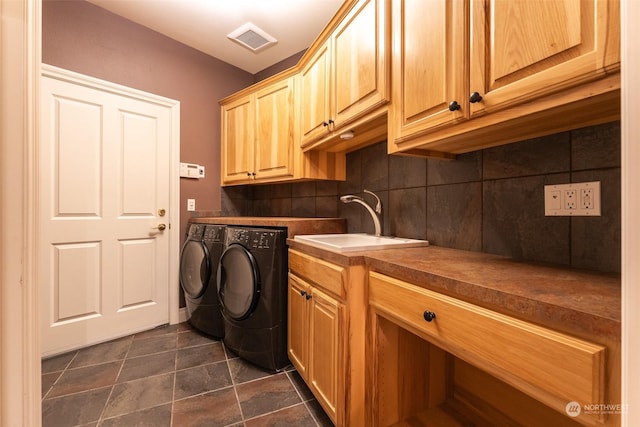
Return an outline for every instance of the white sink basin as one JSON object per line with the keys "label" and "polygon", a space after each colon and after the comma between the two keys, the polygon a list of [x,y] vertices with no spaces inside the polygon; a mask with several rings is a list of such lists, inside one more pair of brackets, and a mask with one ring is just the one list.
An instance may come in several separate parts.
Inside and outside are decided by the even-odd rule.
{"label": "white sink basin", "polygon": [[428,246],[428,241],[385,236],[378,237],[366,234],[322,234],[320,235],[295,235],[294,240],[302,242],[320,248],[333,250],[339,252],[344,252],[398,248],[404,248]]}

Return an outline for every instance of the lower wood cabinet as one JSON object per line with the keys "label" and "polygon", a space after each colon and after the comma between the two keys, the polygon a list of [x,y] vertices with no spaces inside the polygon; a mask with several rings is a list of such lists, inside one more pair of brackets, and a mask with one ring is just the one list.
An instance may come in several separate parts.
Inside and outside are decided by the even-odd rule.
{"label": "lower wood cabinet", "polygon": [[375,272],[370,272],[368,297],[370,310],[369,331],[372,337],[367,350],[370,375],[367,380],[367,390],[371,390],[368,426],[411,425],[429,420],[439,426],[478,425],[618,425],[620,418],[600,413],[570,412],[570,404],[586,405],[617,401],[619,395],[607,369],[607,358],[616,358],[616,348],[597,343],[607,338],[593,336],[589,341],[512,317]]}
{"label": "lower wood cabinet", "polygon": [[289,324],[296,326],[291,328],[289,351],[289,357],[331,419],[336,423],[339,391],[344,389],[338,371],[338,367],[342,348],[339,337],[343,304],[292,274],[289,277]]}
{"label": "lower wood cabinet", "polygon": [[364,281],[365,277],[364,266],[343,267],[291,249],[289,253],[288,324],[288,352],[289,358],[320,404],[336,426],[365,426],[364,403],[365,290]]}

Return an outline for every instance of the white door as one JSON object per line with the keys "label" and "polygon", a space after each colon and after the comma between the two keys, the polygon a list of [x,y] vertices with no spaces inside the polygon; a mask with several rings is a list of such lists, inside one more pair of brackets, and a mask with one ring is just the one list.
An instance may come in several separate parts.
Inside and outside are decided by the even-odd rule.
{"label": "white door", "polygon": [[163,226],[169,227],[171,124],[171,109],[164,105],[109,90],[109,86],[89,85],[43,76],[41,83],[41,134],[39,184],[40,217],[38,230],[39,246],[39,270],[42,355],[50,355],[96,343],[167,323],[169,318],[169,237]]}

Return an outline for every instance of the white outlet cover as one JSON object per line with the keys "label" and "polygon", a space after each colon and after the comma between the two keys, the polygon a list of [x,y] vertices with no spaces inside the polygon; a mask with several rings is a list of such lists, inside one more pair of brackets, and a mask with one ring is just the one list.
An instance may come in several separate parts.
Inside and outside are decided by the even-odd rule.
{"label": "white outlet cover", "polygon": [[[545,216],[601,216],[600,181],[550,185],[545,185],[544,189],[545,205]],[[569,197],[570,193],[574,197]]]}

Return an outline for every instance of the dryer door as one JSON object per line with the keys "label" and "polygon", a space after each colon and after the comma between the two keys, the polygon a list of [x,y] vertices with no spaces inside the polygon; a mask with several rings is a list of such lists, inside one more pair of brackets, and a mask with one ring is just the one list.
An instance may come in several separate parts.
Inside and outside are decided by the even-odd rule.
{"label": "dryer door", "polygon": [[260,281],[259,272],[255,258],[248,250],[241,245],[237,244],[231,244],[224,252],[221,258],[218,273],[218,292],[223,313],[232,319],[237,320],[241,320],[245,319],[252,314],[259,300],[260,294]]}
{"label": "dryer door", "polygon": [[208,249],[203,242],[195,240],[187,240],[182,249],[180,260],[180,283],[186,295],[192,298],[199,298],[205,291],[210,279],[211,273],[211,268]]}

